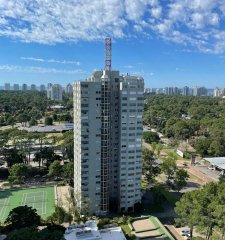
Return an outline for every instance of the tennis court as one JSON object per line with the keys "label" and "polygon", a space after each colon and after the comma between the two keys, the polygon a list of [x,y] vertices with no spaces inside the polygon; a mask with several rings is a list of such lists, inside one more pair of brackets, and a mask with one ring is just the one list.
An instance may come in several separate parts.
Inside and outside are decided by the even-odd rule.
{"label": "tennis court", "polygon": [[54,212],[55,198],[54,187],[47,187],[45,188],[37,188],[25,189],[10,191],[6,191],[0,192],[0,222],[4,222],[4,221],[7,217],[10,211],[11,210],[16,207],[26,205],[31,207],[37,210],[37,212],[44,220]]}

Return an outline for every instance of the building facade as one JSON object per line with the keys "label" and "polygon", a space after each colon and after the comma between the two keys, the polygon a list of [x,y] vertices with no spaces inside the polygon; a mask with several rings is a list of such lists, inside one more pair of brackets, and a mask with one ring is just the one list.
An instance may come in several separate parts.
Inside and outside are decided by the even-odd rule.
{"label": "building facade", "polygon": [[47,93],[47,97],[52,100],[61,101],[62,101],[62,96],[63,90],[61,85],[57,84],[53,84],[49,83],[48,86]]}
{"label": "building facade", "polygon": [[144,81],[142,77],[137,77],[120,75],[119,71],[95,71],[89,80],[75,82],[74,89],[74,184],[75,196],[81,207],[85,199],[89,199],[89,208],[91,213],[100,214],[106,213],[111,209],[121,211],[126,211],[133,210],[134,204],[141,201],[142,149],[142,120],[144,100]]}
{"label": "building facade", "polygon": [[66,85],[65,89],[65,93],[71,96],[73,95],[73,87],[70,83]]}
{"label": "building facade", "polygon": [[213,94],[214,97],[224,97],[225,95],[225,88],[215,88]]}
{"label": "building facade", "polygon": [[15,91],[19,91],[19,84],[14,84],[13,87],[14,92]]}
{"label": "building facade", "polygon": [[193,90],[193,96],[207,96],[208,92],[206,88],[204,87],[195,87]]}
{"label": "building facade", "polygon": [[36,91],[37,89],[36,90],[36,85],[35,84],[31,84],[30,89],[32,91]]}
{"label": "building facade", "polygon": [[43,85],[40,85],[40,91],[43,92],[47,89],[46,88],[45,85],[41,84]]}
{"label": "building facade", "polygon": [[28,88],[27,84],[23,84],[22,87],[22,91],[27,91],[28,89]]}
{"label": "building facade", "polygon": [[7,91],[11,90],[10,85],[10,83],[5,83],[5,85],[4,89]]}
{"label": "building facade", "polygon": [[182,95],[184,96],[188,96],[189,94],[189,87],[188,86],[184,86],[182,90]]}

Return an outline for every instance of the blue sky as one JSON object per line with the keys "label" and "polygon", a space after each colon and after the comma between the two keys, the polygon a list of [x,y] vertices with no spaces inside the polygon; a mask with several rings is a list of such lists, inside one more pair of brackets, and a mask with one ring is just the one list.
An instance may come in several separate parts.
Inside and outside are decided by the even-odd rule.
{"label": "blue sky", "polygon": [[112,67],[116,70],[133,75],[140,75],[144,77],[146,87],[182,86],[187,85],[191,87],[203,85],[212,88],[217,86],[225,88],[225,1],[220,0],[81,0],[4,0],[0,0],[0,86],[6,82],[23,84],[22,83],[41,85],[52,82],[64,84],[89,77],[94,69],[104,69],[104,38],[110,36],[113,40]]}

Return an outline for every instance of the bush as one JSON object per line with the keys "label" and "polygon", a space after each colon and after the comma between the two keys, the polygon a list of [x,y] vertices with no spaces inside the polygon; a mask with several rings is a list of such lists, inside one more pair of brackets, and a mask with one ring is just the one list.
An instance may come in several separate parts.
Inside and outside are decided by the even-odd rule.
{"label": "bush", "polygon": [[187,159],[191,159],[192,155],[190,153],[186,152],[184,154],[184,158]]}
{"label": "bush", "polygon": [[98,228],[101,228],[99,229],[103,228],[103,226],[111,223],[109,218],[103,218],[99,219],[97,226],[98,224]]}
{"label": "bush", "polygon": [[160,139],[158,134],[155,132],[144,132],[143,135],[143,139],[146,140],[144,141],[148,143],[157,142],[158,143]]}

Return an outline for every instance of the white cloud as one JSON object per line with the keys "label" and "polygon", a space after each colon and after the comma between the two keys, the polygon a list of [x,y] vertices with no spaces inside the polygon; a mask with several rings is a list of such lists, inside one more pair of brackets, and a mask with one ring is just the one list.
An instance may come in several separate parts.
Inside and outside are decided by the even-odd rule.
{"label": "white cloud", "polygon": [[125,66],[124,67],[124,68],[131,69],[135,68],[134,67],[133,65],[127,65]]}
{"label": "white cloud", "polygon": [[90,41],[101,40],[106,36],[110,36],[114,38],[138,37],[142,34],[146,39],[156,35],[167,41],[170,41],[189,46],[204,52],[219,53],[225,52],[224,40],[225,10],[225,3],[221,0],[173,0],[169,1],[161,0],[61,0],[40,0],[36,1],[26,0],[0,0],[0,36],[6,36],[26,42],[36,42],[46,44],[53,44],[67,42],[76,42],[81,40]]}
{"label": "white cloud", "polygon": [[47,73],[58,74],[58,73],[75,75],[76,74],[82,74],[86,72],[80,69],[74,69],[70,70],[66,69],[46,68],[40,67],[29,66],[11,65],[0,65],[0,71],[7,72],[15,72],[32,73],[36,73],[43,74]]}
{"label": "white cloud", "polygon": [[40,58],[28,57],[27,57],[20,57],[21,60],[35,61],[38,62],[53,63],[64,64],[69,64],[79,66],[82,64],[78,61],[64,60],[47,59]]}
{"label": "white cloud", "polygon": [[162,7],[160,6],[158,6],[151,9],[151,14],[154,18],[158,18],[161,17],[162,11]]}

